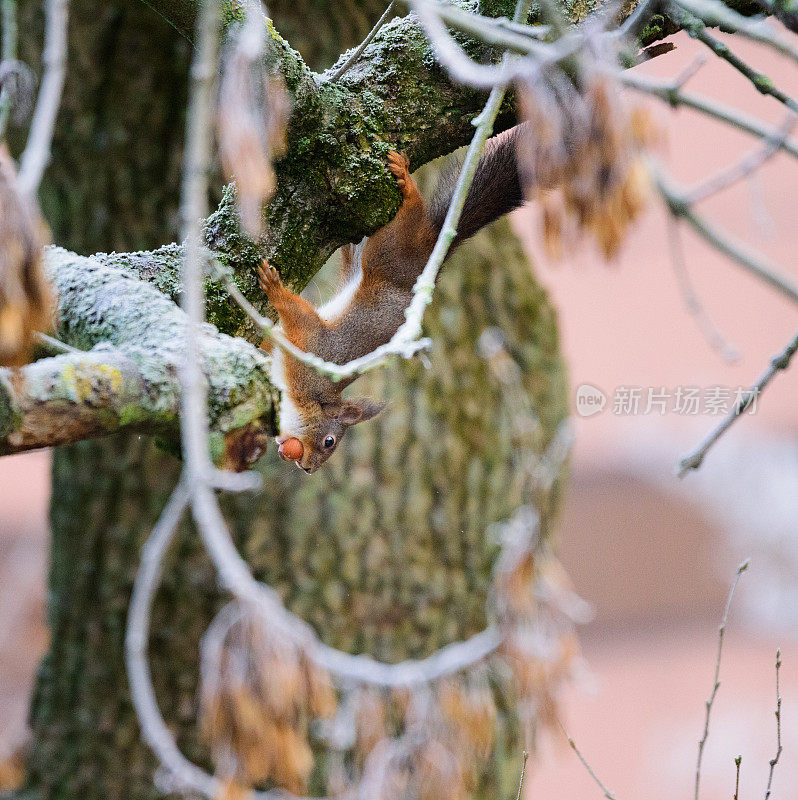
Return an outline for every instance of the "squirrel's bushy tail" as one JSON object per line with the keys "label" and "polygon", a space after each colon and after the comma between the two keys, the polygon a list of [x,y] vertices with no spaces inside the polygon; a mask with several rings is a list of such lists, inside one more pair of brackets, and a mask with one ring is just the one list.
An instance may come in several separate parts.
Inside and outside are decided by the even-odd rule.
{"label": "squirrel's bushy tail", "polygon": [[[457,230],[457,234],[449,252],[453,251],[458,245],[475,234],[486,225],[520,206],[525,200],[518,172],[516,145],[522,126],[519,125],[490,139],[478,164],[474,179],[467,196]],[[440,232],[460,173],[460,163],[454,163],[445,170],[438,183],[429,206],[429,215],[436,232]]]}

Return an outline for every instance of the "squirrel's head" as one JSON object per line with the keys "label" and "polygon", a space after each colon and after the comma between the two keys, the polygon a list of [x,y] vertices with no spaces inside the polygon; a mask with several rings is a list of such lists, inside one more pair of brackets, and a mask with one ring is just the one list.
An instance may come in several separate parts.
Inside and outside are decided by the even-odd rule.
{"label": "squirrel's head", "polygon": [[311,474],[323,464],[335,450],[348,429],[354,425],[373,418],[383,409],[385,404],[365,398],[357,399],[342,399],[331,402],[309,404],[294,414],[281,415],[281,425],[280,434],[276,439],[279,446],[278,452],[283,460],[294,461],[306,474]]}

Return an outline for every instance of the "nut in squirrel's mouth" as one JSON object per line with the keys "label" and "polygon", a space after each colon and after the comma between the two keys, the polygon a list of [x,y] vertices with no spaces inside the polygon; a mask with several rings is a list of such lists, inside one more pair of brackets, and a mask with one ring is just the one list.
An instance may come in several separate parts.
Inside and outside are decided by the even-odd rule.
{"label": "nut in squirrel's mouth", "polygon": [[305,448],[302,442],[297,437],[277,437],[278,447],[278,454],[284,461],[293,461],[299,463],[303,456]]}

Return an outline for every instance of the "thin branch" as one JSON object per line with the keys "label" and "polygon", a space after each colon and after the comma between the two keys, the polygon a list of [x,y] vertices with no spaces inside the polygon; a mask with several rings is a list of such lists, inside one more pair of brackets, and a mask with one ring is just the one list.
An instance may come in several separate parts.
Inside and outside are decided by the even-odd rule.
{"label": "thin branch", "polygon": [[798,121],[798,116],[789,114],[775,137],[765,139],[761,146],[752,150],[735,163],[720,170],[686,193],[686,199],[690,204],[694,204],[722,191],[747,178],[780,151],[781,146],[791,133]]}
{"label": "thin branch", "polygon": [[[431,301],[436,280],[444,260],[456,236],[457,228],[468,192],[474,178],[481,154],[490,135],[505,93],[504,86],[494,86],[482,112],[474,121],[476,131],[468,150],[438,238],[426,265],[414,285],[413,298],[406,312],[406,320],[393,338],[402,341],[412,341],[421,335],[421,324],[425,310]],[[513,20],[517,22],[526,19],[532,0],[518,0]],[[510,56],[505,54],[502,59],[503,66],[509,63]]]}
{"label": "thin branch", "polygon": [[522,757],[522,766],[516,800],[520,800],[522,792],[524,779],[525,775],[525,770],[528,757],[528,752],[524,749]]}
{"label": "thin branch", "polygon": [[743,394],[732,410],[724,419],[693,452],[680,460],[677,473],[679,477],[684,477],[688,472],[699,468],[710,449],[755,401],[773,379],[777,373],[787,369],[793,356],[798,349],[798,333],[780,354],[771,359],[770,365],[756,384]]}
{"label": "thin branch", "polygon": [[734,760],[736,768],[735,790],[734,793],[733,800],[739,800],[739,787],[741,764],[742,760],[742,756],[738,755]]}
{"label": "thin branch", "polygon": [[340,80],[343,76],[359,59],[367,47],[391,15],[393,11],[395,0],[391,1],[377,22],[362,42],[352,53],[342,65],[332,73],[329,80],[336,81]]}
{"label": "thin branch", "polygon": [[435,14],[438,19],[455,29],[469,34],[490,45],[525,55],[542,54],[547,46],[540,41],[543,30],[548,34],[551,30],[551,26],[532,26],[524,24],[524,20],[503,20],[486,17],[478,13],[471,12],[450,3],[437,0],[421,0],[417,2],[402,0],[418,13],[418,6]]}
{"label": "thin branch", "polygon": [[798,101],[776,87],[771,78],[753,68],[745,61],[734,53],[725,42],[720,41],[708,32],[706,24],[698,17],[680,7],[678,0],[675,0],[668,5],[668,14],[674,21],[688,32],[690,36],[701,42],[719,57],[724,60],[748,79],[760,94],[771,96],[794,112],[798,112]]}
{"label": "thin branch", "polygon": [[[479,89],[489,90],[522,79],[529,79],[531,72],[569,59],[585,47],[589,30],[579,26],[567,27],[565,19],[559,9],[553,4],[543,10],[550,12],[551,24],[528,30],[555,35],[554,42],[540,42],[537,36],[521,35],[518,27],[523,18],[513,19],[510,26],[436,0],[402,0],[415,12],[439,62],[444,66],[454,80]],[[447,24],[466,32],[487,43],[524,56],[505,58],[498,64],[482,64],[472,60],[447,30]]]}
{"label": "thin branch", "polygon": [[492,90],[498,86],[505,86],[520,77],[523,71],[519,69],[520,60],[509,62],[504,58],[500,64],[480,64],[472,60],[448,32],[444,20],[448,15],[448,9],[441,9],[440,4],[427,0],[408,0],[410,6],[417,16],[432,47],[438,62],[443,65],[452,78],[461,83],[484,90]]}
{"label": "thin branch", "polygon": [[185,482],[181,480],[169,500],[142,550],[141,561],[135,581],[128,612],[125,642],[126,667],[131,696],[143,737],[163,766],[169,770],[170,776],[180,788],[197,788],[209,797],[217,796],[222,784],[186,759],[178,749],[173,737],[160,712],[154,690],[148,659],[148,649],[152,604],[161,575],[164,557],[188,503],[189,493]]}
{"label": "thin branch", "polygon": [[341,365],[326,361],[314,354],[302,350],[289,340],[279,328],[269,319],[260,314],[239,289],[229,271],[222,270],[217,263],[216,273],[224,283],[233,300],[238,304],[265,335],[286,352],[302,363],[312,367],[335,382],[356,375],[360,375],[385,363],[389,357],[396,355],[405,358],[411,358],[421,351],[430,347],[432,342],[427,338],[404,342],[394,339],[362,357]]}
{"label": "thin branch", "polygon": [[787,0],[757,0],[758,4],[769,14],[776,17],[786,28],[795,33],[798,33],[798,15],[793,7],[791,9],[791,3]]}
{"label": "thin branch", "polygon": [[20,160],[18,187],[23,196],[34,199],[50,157],[54,126],[60,104],[66,68],[68,12],[68,0],[47,0],[45,15],[45,32],[43,58],[44,75],[37,99],[28,139]]}
{"label": "thin branch", "polygon": [[704,21],[707,25],[736,33],[743,37],[767,46],[798,63],[798,51],[791,40],[773,31],[765,20],[745,17],[718,0],[677,0],[679,5]]}
{"label": "thin branch", "polygon": [[736,588],[742,573],[748,569],[750,562],[745,560],[738,568],[728,595],[722,620],[718,632],[718,645],[715,666],[713,688],[709,699],[706,703],[706,712],[703,733],[699,742],[696,768],[694,800],[699,800],[701,769],[704,747],[708,737],[711,711],[720,685],[719,678],[724,637],[730,609]]}
{"label": "thin branch", "polygon": [[727,232],[717,228],[696,212],[686,198],[685,192],[671,184],[658,170],[654,170],[654,178],[657,189],[673,215],[686,221],[700,236],[717,250],[725,255],[756,277],[776,289],[793,302],[798,304],[798,288],[786,274],[781,273],[778,267],[772,264],[761,254],[751,250],[735,239]]}
{"label": "thin branch", "polygon": [[777,650],[775,666],[776,684],[776,708],[775,712],[777,735],[777,751],[775,757],[769,761],[769,772],[767,785],[765,795],[765,800],[769,800],[771,792],[773,777],[775,768],[779,761],[783,749],[782,745],[781,730],[781,714],[782,700],[780,690],[780,670],[782,663],[780,650]]}
{"label": "thin branch", "polygon": [[65,343],[56,338],[38,331],[36,333],[36,338],[43,344],[58,352],[76,354],[86,352]]}
{"label": "thin branch", "polygon": [[575,742],[567,732],[561,722],[558,720],[561,729],[566,738],[569,745],[576,755],[594,782],[600,789],[607,800],[616,800],[615,796],[602,782],[598,777],[577,746]]}
{"label": "thin branch", "polygon": [[[622,85],[644,94],[655,97],[674,107],[690,108],[756,137],[761,139],[770,140],[779,138],[778,130],[762,123],[757,119],[705,96],[683,92],[677,82],[653,78],[634,71],[617,71],[613,72]],[[798,143],[793,139],[785,139],[779,146],[781,150],[798,159]]]}
{"label": "thin branch", "polygon": [[[571,58],[585,46],[586,36],[584,29],[575,27],[552,42],[537,41],[537,37],[516,35],[516,30],[493,23],[488,19],[436,0],[403,0],[416,14],[433,48],[437,59],[454,80],[479,89],[489,90],[509,84],[520,79],[530,79],[530,73]],[[446,24],[470,33],[484,42],[526,56],[506,57],[498,64],[482,64],[471,59],[447,30]],[[545,27],[557,33],[556,20],[552,20],[552,25]],[[517,26],[522,18],[513,18],[512,25]]]}
{"label": "thin branch", "polygon": [[511,20],[504,18],[498,18],[496,19],[488,18],[489,22],[494,23],[498,28],[520,34],[520,35],[540,40],[544,39],[550,35],[551,31],[551,25],[537,24],[517,23]]}
{"label": "thin branch", "polygon": [[688,312],[694,319],[702,335],[709,345],[720,357],[726,364],[735,364],[739,359],[739,354],[737,350],[720,331],[706,312],[700,299],[697,294],[690,278],[678,221],[673,216],[669,216],[669,242],[671,253],[671,261],[683,301]]}

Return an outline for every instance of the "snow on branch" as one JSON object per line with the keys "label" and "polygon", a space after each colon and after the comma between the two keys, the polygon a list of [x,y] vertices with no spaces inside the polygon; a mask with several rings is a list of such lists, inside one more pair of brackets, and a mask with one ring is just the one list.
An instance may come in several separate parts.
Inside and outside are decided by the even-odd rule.
{"label": "snow on branch", "polygon": [[[0,369],[0,454],[67,443],[127,428],[155,431],[176,436],[179,424],[180,390],[177,372],[185,350],[185,314],[151,284],[136,279],[122,269],[102,263],[103,256],[82,257],[58,247],[44,248],[45,269],[57,292],[61,335],[80,349],[37,361],[19,369]],[[208,388],[216,460],[242,469],[263,453],[273,400],[265,354],[245,341],[218,333],[212,326],[204,326],[200,334],[200,361]]]}

